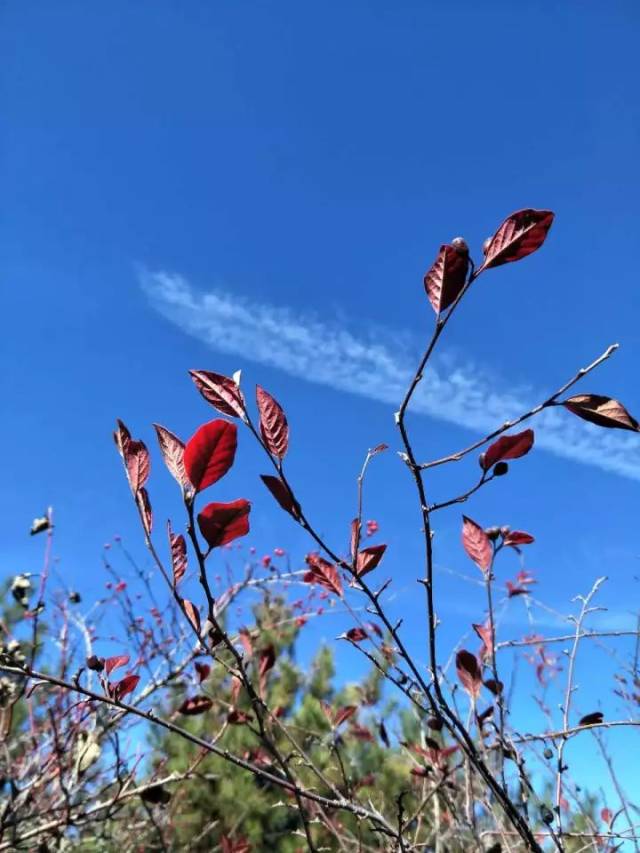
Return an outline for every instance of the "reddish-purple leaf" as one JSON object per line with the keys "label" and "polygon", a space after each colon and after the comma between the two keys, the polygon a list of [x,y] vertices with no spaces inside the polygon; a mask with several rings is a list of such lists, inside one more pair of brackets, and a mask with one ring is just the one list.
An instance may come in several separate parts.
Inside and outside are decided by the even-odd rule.
{"label": "reddish-purple leaf", "polygon": [[117,428],[113,434],[114,440],[119,453],[124,461],[125,455],[125,450],[126,446],[131,439],[131,435],[130,432],[124,423],[119,419],[117,419]]}
{"label": "reddish-purple leaf", "polygon": [[221,479],[233,465],[237,446],[237,428],[235,424],[219,419],[210,422],[200,427],[186,445],[184,455],[184,465],[187,476],[196,491],[199,492]]}
{"label": "reddish-purple leaf", "polygon": [[252,845],[243,838],[233,840],[224,834],[220,839],[221,847],[221,853],[251,853]]}
{"label": "reddish-purple leaf", "polygon": [[300,518],[301,511],[298,503],[293,496],[285,483],[278,477],[271,475],[261,475],[262,480],[280,506],[297,520]]}
{"label": "reddish-purple leaf", "polygon": [[153,524],[153,514],[148,493],[146,487],[141,487],[136,494],[136,501],[140,512],[143,525],[147,536],[151,535]]}
{"label": "reddish-purple leaf", "polygon": [[129,439],[122,445],[126,470],[131,490],[135,496],[147,481],[150,471],[150,456],[145,444],[141,441]]}
{"label": "reddish-purple leaf", "polygon": [[503,545],[508,546],[517,547],[528,544],[532,544],[535,540],[533,536],[523,531],[511,531],[503,538]]}
{"label": "reddish-purple leaf", "polygon": [[175,534],[172,530],[170,520],[167,524],[169,542],[170,546],[174,588],[178,585],[187,570],[187,550],[185,538],[182,534]]}
{"label": "reddish-purple leaf", "polygon": [[198,522],[201,533],[210,548],[219,547],[227,544],[242,536],[246,535],[249,531],[249,513],[252,505],[245,499],[239,499],[229,503],[209,503],[198,515]]}
{"label": "reddish-purple leaf", "polygon": [[178,709],[179,713],[186,715],[197,715],[207,712],[212,707],[213,703],[211,699],[203,695],[198,695],[185,700]]}
{"label": "reddish-purple leaf", "polygon": [[342,584],[337,570],[335,566],[316,553],[312,553],[307,555],[305,559],[310,569],[303,577],[303,580],[308,583],[317,583],[322,586],[341,597],[343,596],[343,591]]}
{"label": "reddish-purple leaf", "polygon": [[261,679],[275,666],[276,656],[274,646],[271,644],[260,651],[258,662],[259,675]]}
{"label": "reddish-purple leaf", "polygon": [[493,554],[493,549],[489,538],[483,529],[475,521],[463,515],[462,543],[467,554],[476,564],[484,572],[488,571],[491,565]]}
{"label": "reddish-purple leaf", "polygon": [[582,717],[579,721],[578,725],[583,726],[598,725],[602,723],[604,719],[604,716],[602,712],[593,712]]}
{"label": "reddish-purple leaf", "polygon": [[486,471],[493,467],[499,461],[514,459],[521,457],[528,453],[531,449],[534,443],[534,432],[530,428],[520,433],[502,436],[487,449],[480,457],[480,466]]}
{"label": "reddish-purple leaf", "polygon": [[260,386],[256,386],[256,393],[257,402],[260,418],[260,426],[263,439],[270,453],[282,461],[288,449],[289,431],[287,420],[283,410],[277,401]]}
{"label": "reddish-purple leaf", "polygon": [[374,742],[375,740],[373,733],[368,728],[357,723],[353,723],[349,729],[349,734],[362,741],[367,742]]}
{"label": "reddish-purple leaf", "polygon": [[537,250],[544,242],[555,215],[550,211],[544,210],[524,209],[515,212],[505,219],[492,238],[487,241],[484,248],[485,258],[478,271],[494,267],[523,258]]}
{"label": "reddish-purple leaf", "polygon": [[477,658],[471,652],[464,650],[459,650],[456,656],[456,669],[458,677],[464,689],[473,699],[477,699],[480,693],[482,686],[482,677],[480,667]]}
{"label": "reddish-purple leaf", "polygon": [[456,299],[464,287],[469,266],[469,257],[468,252],[449,244],[445,244],[440,247],[438,255],[432,266],[424,276],[424,287],[434,311],[438,314],[447,309]]}
{"label": "reddish-purple leaf", "polygon": [[[494,710],[494,706],[490,705],[482,712],[476,715],[476,719],[479,726],[482,727],[489,718],[493,716]],[[488,852],[490,853],[491,847]]]}
{"label": "reddish-purple leaf", "polygon": [[264,695],[268,673],[273,669],[276,659],[275,647],[271,644],[260,651],[258,662],[259,683],[261,695]]}
{"label": "reddish-purple leaf", "polygon": [[182,602],[185,614],[198,635],[200,635],[200,631],[201,623],[199,609],[189,600],[183,597]]}
{"label": "reddish-purple leaf", "polygon": [[514,585],[511,581],[506,581],[506,586],[508,593],[508,598],[516,597],[521,595],[525,595],[529,594],[529,590],[526,587]]}
{"label": "reddish-purple leaf", "polygon": [[253,647],[252,642],[251,635],[249,631],[246,627],[241,627],[238,632],[240,641],[242,645],[246,656],[250,658],[253,654]]}
{"label": "reddish-purple leaf", "polygon": [[601,819],[607,824],[611,824],[613,820],[614,816],[613,812],[608,808],[606,807],[601,810],[600,815]]}
{"label": "reddish-purple leaf", "polygon": [[474,624],[472,626],[482,642],[487,655],[487,656],[491,656],[493,651],[493,633],[490,624]]}
{"label": "reddish-purple leaf", "polygon": [[357,643],[365,640],[368,636],[366,632],[363,628],[359,627],[355,627],[346,632],[346,637],[353,642]]}
{"label": "reddish-purple leaf", "polygon": [[350,549],[350,554],[352,563],[355,563],[361,536],[361,525],[359,519],[355,517],[351,524]]}
{"label": "reddish-purple leaf", "polygon": [[333,724],[336,728],[344,722],[349,719],[355,714],[357,710],[357,706],[351,705],[340,707],[335,713],[333,720]]}
{"label": "reddish-purple leaf", "polygon": [[121,701],[125,696],[134,691],[140,681],[140,677],[137,675],[131,674],[126,676],[114,685],[112,689],[113,695],[117,701]]}
{"label": "reddish-purple leaf", "polygon": [[117,655],[119,656],[108,657],[104,662],[104,668],[107,675],[108,676],[116,669],[128,664],[130,659],[129,655]]}
{"label": "reddish-purple leaf", "polygon": [[484,686],[497,696],[501,694],[504,688],[503,682],[492,679],[488,679],[484,681]]}
{"label": "reddish-purple leaf", "polygon": [[370,546],[360,551],[357,556],[355,572],[358,577],[362,577],[377,567],[381,560],[386,550],[386,545],[382,544],[380,545]]}
{"label": "reddish-purple leaf", "polygon": [[228,377],[208,371],[190,370],[190,374],[197,388],[206,401],[212,405],[223,414],[243,418],[245,413],[245,404],[243,395],[235,381]]}
{"label": "reddish-purple leaf", "polygon": [[185,445],[173,432],[158,424],[154,424],[160,449],[166,466],[171,474],[181,487],[190,486],[184,465],[184,455]]}
{"label": "reddish-purple leaf", "polygon": [[210,665],[198,662],[194,664],[200,683],[202,683],[209,675],[211,671]]}
{"label": "reddish-purple leaf", "polygon": [[640,427],[638,423],[618,400],[605,396],[591,394],[575,395],[561,403],[566,409],[585,420],[601,427],[623,429],[633,431],[640,431]]}

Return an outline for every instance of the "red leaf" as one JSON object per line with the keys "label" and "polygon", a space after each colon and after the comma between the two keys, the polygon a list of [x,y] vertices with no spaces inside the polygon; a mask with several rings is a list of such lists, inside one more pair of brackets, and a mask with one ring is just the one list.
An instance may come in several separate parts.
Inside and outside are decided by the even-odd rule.
{"label": "red leaf", "polygon": [[346,637],[353,642],[357,643],[362,641],[368,637],[367,633],[363,628],[359,627],[355,627],[346,632]]}
{"label": "red leaf", "polygon": [[278,477],[270,475],[261,475],[262,480],[282,509],[292,515],[296,520],[300,518],[301,511],[299,505],[284,482]]}
{"label": "red leaf", "polygon": [[126,444],[131,440],[131,436],[130,432],[124,423],[119,419],[117,419],[117,428],[113,434],[114,440],[119,453],[124,461]]}
{"label": "red leaf", "polygon": [[494,267],[523,258],[537,250],[544,242],[555,215],[550,211],[544,210],[524,209],[515,212],[505,219],[492,238],[488,240],[484,249],[485,259],[478,271]]}
{"label": "red leaf", "polygon": [[590,394],[572,396],[561,404],[571,412],[585,420],[601,427],[625,429],[632,431],[640,431],[640,426],[619,401],[606,396]]}
{"label": "red leaf", "polygon": [[375,740],[374,736],[370,730],[366,727],[356,723],[352,723],[348,733],[355,737],[359,740],[367,742],[374,742]]}
{"label": "red leaf", "polygon": [[488,571],[491,565],[493,554],[493,550],[490,539],[482,528],[470,518],[463,516],[462,543],[467,554],[476,564],[483,571]]}
{"label": "red leaf", "polygon": [[185,445],[173,432],[158,424],[154,424],[160,449],[166,466],[171,474],[181,487],[190,486],[184,465],[184,455]]}
{"label": "red leaf", "polygon": [[252,847],[244,838],[240,838],[234,841],[224,834],[220,839],[221,847],[221,853],[251,853]]}
{"label": "red leaf", "polygon": [[532,544],[535,540],[533,536],[523,531],[519,531],[511,531],[503,538],[503,546],[509,546],[516,547],[528,544]]}
{"label": "red leaf", "polygon": [[352,563],[355,563],[361,536],[361,525],[358,518],[354,518],[351,524],[350,549],[350,554]]}
{"label": "red leaf", "polygon": [[493,635],[489,624],[479,625],[481,624],[473,624],[472,626],[481,640],[486,651],[487,656],[491,656],[493,651]]}
{"label": "red leaf", "polygon": [[521,595],[525,595],[529,594],[529,590],[522,586],[515,586],[511,581],[507,581],[506,586],[508,593],[509,598],[515,597]]}
{"label": "red leaf", "polygon": [[534,432],[530,428],[520,433],[503,436],[491,445],[480,457],[480,466],[486,471],[493,467],[497,462],[522,457],[530,451],[534,443]]}
{"label": "red leaf", "polygon": [[120,655],[107,658],[104,662],[105,671],[108,676],[116,669],[125,665],[129,663],[130,657],[127,655]]}
{"label": "red leaf", "polygon": [[261,677],[270,671],[275,665],[276,658],[274,646],[270,644],[270,645],[261,650],[259,656],[259,673]]}
{"label": "red leaf", "polygon": [[133,439],[128,439],[123,446],[124,459],[127,475],[132,492],[135,496],[138,492],[146,484],[150,471],[150,455],[144,443]]}
{"label": "red leaf", "polygon": [[601,810],[600,815],[601,819],[607,824],[611,824],[613,817],[613,812],[608,808],[606,807]]}
{"label": "red leaf", "polygon": [[150,536],[153,524],[153,514],[148,493],[146,488],[142,487],[136,494],[136,501],[140,511],[143,525],[147,536]]}
{"label": "red leaf", "polygon": [[200,636],[200,631],[201,623],[199,610],[196,607],[190,600],[183,598],[182,602],[185,614],[197,633]]}
{"label": "red leaf", "polygon": [[303,576],[303,580],[308,583],[317,583],[335,593],[340,597],[344,595],[341,581],[335,566],[316,553],[312,553],[307,555],[305,559],[311,570]]}
{"label": "red leaf", "polygon": [[199,681],[201,684],[209,676],[211,669],[210,665],[201,663],[199,662],[195,662],[195,668],[198,675]]}
{"label": "red leaf", "polygon": [[239,632],[239,637],[247,657],[251,657],[253,654],[253,648],[250,634],[248,628],[240,628],[238,634]]}
{"label": "red leaf", "polygon": [[174,588],[178,585],[187,570],[187,551],[185,537],[181,534],[175,534],[172,530],[170,520],[167,525],[168,527],[168,535],[171,553],[173,580]]}
{"label": "red leaf", "polygon": [[215,407],[220,412],[227,415],[244,418],[245,412],[245,404],[243,395],[235,381],[229,377],[206,371],[190,370],[190,374],[197,388],[206,401]]}
{"label": "red leaf", "polygon": [[289,431],[287,420],[283,410],[276,400],[259,385],[256,390],[257,403],[260,416],[260,426],[263,439],[270,453],[282,461],[288,449]]}
{"label": "red leaf", "polygon": [[359,578],[376,568],[380,562],[386,550],[386,545],[382,544],[368,547],[360,551],[357,556],[355,572]]}
{"label": "red leaf", "polygon": [[126,676],[114,685],[112,689],[114,698],[118,701],[122,700],[127,695],[133,691],[137,686],[140,680],[140,676],[131,674]]}
{"label": "red leaf", "polygon": [[213,703],[211,699],[203,695],[199,695],[194,697],[188,698],[184,701],[178,709],[179,713],[186,715],[196,715],[204,713],[212,707]]}
{"label": "red leaf", "polygon": [[252,505],[245,499],[239,499],[229,503],[209,503],[198,515],[198,522],[201,533],[210,548],[219,547],[229,543],[249,532],[249,513]]}
{"label": "red leaf", "polygon": [[480,693],[482,686],[482,677],[480,668],[477,658],[471,653],[465,650],[460,650],[456,656],[456,669],[458,677],[464,689],[473,699],[477,699]]}
{"label": "red leaf", "polygon": [[237,446],[237,428],[235,424],[219,419],[210,422],[200,427],[186,445],[184,455],[184,464],[187,475],[197,493],[221,479],[233,465]]}
{"label": "red leaf", "polygon": [[494,679],[488,679],[484,682],[484,686],[491,691],[494,695],[498,696],[502,693],[504,686],[502,682]]}
{"label": "red leaf", "polygon": [[578,726],[584,726],[597,725],[602,723],[604,719],[604,716],[602,712],[593,712],[582,717],[579,721]]}
{"label": "red leaf", "polygon": [[344,722],[349,719],[355,714],[357,710],[357,706],[350,705],[348,706],[344,706],[338,709],[335,714],[333,720],[333,724],[336,728]]}
{"label": "red leaf", "polygon": [[424,276],[424,287],[430,302],[435,312],[439,314],[451,305],[459,295],[465,284],[469,265],[469,253],[448,244],[444,244],[440,248],[439,254],[429,271]]}

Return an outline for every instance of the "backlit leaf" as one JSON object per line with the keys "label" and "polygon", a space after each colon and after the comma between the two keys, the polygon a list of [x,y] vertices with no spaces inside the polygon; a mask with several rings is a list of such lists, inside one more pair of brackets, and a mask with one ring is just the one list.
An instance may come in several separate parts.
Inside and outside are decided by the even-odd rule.
{"label": "backlit leaf", "polygon": [[482,571],[486,572],[490,568],[493,555],[493,549],[489,538],[482,527],[470,518],[463,516],[462,543],[467,554],[476,564]]}
{"label": "backlit leaf", "polygon": [[480,693],[482,686],[482,677],[480,667],[477,658],[471,653],[465,650],[459,650],[456,656],[456,669],[458,677],[464,689],[473,699],[477,699]]}
{"label": "backlit leaf", "polygon": [[250,503],[243,498],[229,503],[209,503],[198,515],[198,525],[203,536],[210,548],[219,547],[227,544],[242,536],[246,535],[249,531],[249,514],[251,507]]}
{"label": "backlit leaf", "polygon": [[487,449],[480,457],[480,466],[486,471],[493,467],[499,461],[514,459],[521,457],[528,453],[531,449],[534,443],[534,433],[532,429],[528,429],[516,434],[502,436]]}
{"label": "backlit leaf", "polygon": [[537,250],[544,242],[554,219],[554,214],[550,211],[544,210],[524,209],[515,212],[506,218],[492,238],[487,241],[484,251],[485,257],[479,271],[521,259]]}
{"label": "backlit leaf", "polygon": [[243,418],[245,413],[245,404],[243,395],[234,379],[215,373],[207,371],[191,370],[190,374],[197,388],[206,401],[212,405],[223,414]]}
{"label": "backlit leaf", "polygon": [[385,553],[387,546],[383,544],[380,545],[370,546],[359,551],[357,556],[355,572],[358,577],[362,577],[377,567]]}
{"label": "backlit leaf", "polygon": [[640,426],[619,401],[606,396],[590,394],[575,395],[561,403],[566,409],[585,420],[601,427],[623,429],[633,431],[640,431]]}
{"label": "backlit leaf", "polygon": [[438,255],[432,266],[424,276],[424,287],[434,311],[438,314],[447,309],[457,298],[464,286],[469,266],[469,257],[468,253],[448,244],[444,244],[440,248]]}
{"label": "backlit leaf", "polygon": [[233,465],[237,446],[237,428],[234,423],[219,419],[210,422],[200,427],[186,445],[184,453],[184,465],[187,476],[196,491],[199,492],[221,479]]}
{"label": "backlit leaf", "polygon": [[198,635],[200,635],[201,620],[198,608],[188,599],[184,598],[182,602],[185,614]]}
{"label": "backlit leaf", "polygon": [[120,701],[127,695],[135,690],[140,680],[140,676],[132,674],[126,676],[114,685],[112,689],[114,698],[118,701]]}
{"label": "backlit leaf", "polygon": [[211,698],[202,695],[201,695],[185,699],[178,709],[178,712],[185,715],[198,715],[207,712],[213,705]]}
{"label": "backlit leaf", "polygon": [[294,517],[296,520],[300,518],[300,507],[287,486],[280,478],[272,475],[261,475],[261,479],[281,507],[283,509]]}
{"label": "backlit leaf", "polygon": [[170,521],[168,523],[168,533],[171,555],[174,588],[178,585],[187,570],[187,550],[185,538],[182,534],[173,533]]}
{"label": "backlit leaf", "polygon": [[115,669],[116,669],[125,665],[129,663],[130,659],[129,655],[117,655],[119,656],[108,657],[104,662],[104,668],[108,677]]}
{"label": "backlit leaf", "polygon": [[282,461],[288,449],[289,431],[287,420],[282,408],[276,400],[266,391],[259,384],[256,388],[256,396],[260,419],[261,434],[269,452]]}
{"label": "backlit leaf", "polygon": [[171,474],[181,487],[189,486],[189,482],[184,465],[184,453],[185,445],[173,432],[158,424],[154,424],[160,449],[166,466]]}
{"label": "backlit leaf", "polygon": [[135,496],[146,483],[148,479],[150,471],[150,456],[145,444],[141,441],[130,439],[123,445],[124,459],[127,475],[132,492]]}
{"label": "backlit leaf", "polygon": [[532,544],[535,540],[533,536],[523,531],[514,530],[509,532],[503,539],[503,545],[508,546],[517,547],[528,544]]}
{"label": "backlit leaf", "polygon": [[310,570],[303,576],[303,580],[308,583],[316,583],[328,589],[342,598],[343,592],[342,584],[337,570],[335,566],[316,553],[312,553],[307,555],[305,559]]}

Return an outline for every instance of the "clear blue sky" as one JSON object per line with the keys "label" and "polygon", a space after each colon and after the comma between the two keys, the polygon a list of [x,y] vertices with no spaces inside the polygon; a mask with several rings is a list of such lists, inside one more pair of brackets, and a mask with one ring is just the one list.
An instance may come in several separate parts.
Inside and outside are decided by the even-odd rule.
{"label": "clear blue sky", "polygon": [[[228,373],[242,367],[246,390],[258,380],[285,404],[292,429],[290,472],[311,518],[340,546],[354,512],[356,474],[366,449],[384,440],[397,449],[392,415],[407,366],[434,322],[421,281],[440,243],[462,233],[475,252],[508,212],[521,207],[551,207],[558,215],[544,250],[524,261],[486,274],[453,324],[436,368],[442,403],[425,392],[412,425],[423,458],[468,444],[481,430],[555,388],[615,340],[623,345],[615,358],[584,384],[583,390],[618,395],[637,416],[640,411],[637,205],[639,124],[637,48],[640,12],[637,2],[437,2],[259,3],[227,2],[2,3],[0,35],[2,105],[0,239],[4,326],[2,335],[3,463],[3,572],[36,569],[41,544],[25,539],[30,520],[51,503],[57,512],[60,572],[89,596],[101,590],[100,547],[116,533],[136,543],[134,517],[110,434],[116,416],[152,445],[151,421],[159,421],[186,437],[212,414],[191,387],[186,371],[193,366]],[[626,627],[638,598],[637,506],[640,489],[640,440],[584,430],[568,416],[541,429],[536,450],[468,506],[480,523],[507,523],[537,535],[528,558],[540,581],[540,596],[561,611],[601,573],[612,577],[600,600],[610,608],[606,624]],[[389,550],[385,563],[417,652],[422,653],[419,522],[410,482],[393,452],[374,465],[365,514],[379,519]],[[264,464],[246,436],[242,436],[237,467],[216,492],[221,501],[245,495],[254,501],[252,542],[261,552],[280,545],[301,556],[306,541],[273,507],[257,478]],[[453,577],[443,576],[443,643],[451,643],[482,615],[479,593]],[[439,565],[474,574],[459,545],[460,513],[456,508],[438,519]],[[150,487],[159,522],[178,511],[172,482],[157,459]],[[584,711],[612,685],[608,677],[575,700]],[[470,485],[478,470],[473,459],[456,469],[453,486]],[[436,477],[432,497],[450,497],[445,481]],[[514,559],[500,567],[501,581],[518,567]]]}

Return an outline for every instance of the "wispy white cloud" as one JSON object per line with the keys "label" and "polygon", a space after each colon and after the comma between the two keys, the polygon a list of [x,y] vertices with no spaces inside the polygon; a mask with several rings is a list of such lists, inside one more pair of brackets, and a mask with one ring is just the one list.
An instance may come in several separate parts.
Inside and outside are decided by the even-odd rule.
{"label": "wispy white cloud", "polygon": [[[222,289],[200,292],[179,274],[143,271],[140,275],[140,283],[154,308],[184,331],[209,345],[212,349],[280,369],[292,376],[397,406],[411,376],[416,354],[409,337],[379,329],[354,333],[345,322],[328,322],[284,308],[245,299]],[[436,360],[430,368],[428,381],[422,383],[413,399],[412,410],[479,432],[488,432],[507,419],[516,416],[544,398],[544,393],[528,387],[502,391],[477,367]],[[637,436],[604,431],[555,410],[546,410],[536,420],[536,445],[559,456],[606,470],[640,481],[640,442]]]}

